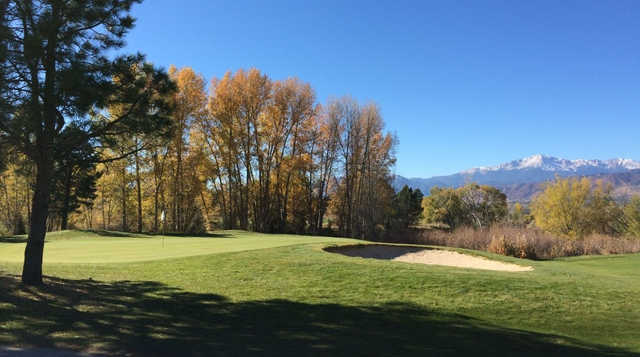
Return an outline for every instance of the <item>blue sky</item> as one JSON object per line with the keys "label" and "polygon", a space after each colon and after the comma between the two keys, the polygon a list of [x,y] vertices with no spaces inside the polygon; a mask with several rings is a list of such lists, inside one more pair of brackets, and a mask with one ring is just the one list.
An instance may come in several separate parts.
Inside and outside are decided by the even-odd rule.
{"label": "blue sky", "polygon": [[314,86],[319,101],[348,94],[364,102],[372,101],[380,104],[388,129],[399,136],[397,174],[412,177],[425,177],[452,173],[473,167],[491,165],[537,153],[569,158],[640,158],[640,1],[277,1],[147,0],[132,11],[139,21],[127,38],[127,51],[140,51],[159,66],[191,66],[207,78],[220,77],[228,70],[255,67],[277,80],[295,76]]}

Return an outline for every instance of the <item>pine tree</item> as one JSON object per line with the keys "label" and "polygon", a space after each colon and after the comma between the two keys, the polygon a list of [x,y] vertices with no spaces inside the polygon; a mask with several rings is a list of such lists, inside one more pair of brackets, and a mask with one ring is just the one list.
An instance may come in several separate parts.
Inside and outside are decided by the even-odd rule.
{"label": "pine tree", "polygon": [[[89,0],[85,1],[41,0],[5,0],[0,3],[0,30],[8,32],[0,38],[0,50],[5,53],[0,59],[0,95],[3,99],[0,128],[5,140],[32,160],[36,169],[31,221],[22,277],[24,284],[41,284],[44,243],[56,157],[55,148],[82,145],[88,142],[95,147],[107,146],[112,136],[161,130],[167,123],[166,116],[170,108],[164,99],[173,88],[168,76],[145,62],[141,54],[108,58],[106,53],[123,46],[123,37],[134,26],[134,19],[128,15],[132,5],[141,0]],[[72,122],[83,131],[70,138],[61,133]],[[104,109],[119,105],[122,109],[118,117],[104,114]],[[92,111],[99,115],[88,115]]]}

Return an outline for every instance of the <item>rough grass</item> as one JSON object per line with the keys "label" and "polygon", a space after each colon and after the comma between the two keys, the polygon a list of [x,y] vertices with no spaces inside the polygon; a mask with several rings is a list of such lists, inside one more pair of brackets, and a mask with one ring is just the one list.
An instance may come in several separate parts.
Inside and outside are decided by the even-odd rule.
{"label": "rough grass", "polygon": [[[477,355],[640,356],[640,255],[567,258],[553,261],[525,261],[536,270],[524,273],[494,272],[355,258],[324,252],[321,248],[327,245],[323,238],[289,237],[297,240],[294,245],[150,261],[90,264],[49,263],[45,265],[48,286],[41,288],[25,288],[18,283],[19,263],[1,261],[0,296],[0,345],[59,347],[116,354],[148,355],[434,355],[457,356]],[[230,231],[230,241],[239,243],[245,239],[267,240],[271,237]],[[499,260],[524,263],[517,259],[475,252]],[[79,243],[103,238],[85,238],[81,236],[70,239]],[[0,261],[4,260],[3,248],[13,243],[1,243]]]}

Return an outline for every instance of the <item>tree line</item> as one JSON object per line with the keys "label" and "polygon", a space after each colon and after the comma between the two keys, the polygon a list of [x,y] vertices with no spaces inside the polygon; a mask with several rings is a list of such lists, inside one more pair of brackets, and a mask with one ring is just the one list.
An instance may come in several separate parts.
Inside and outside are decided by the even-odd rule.
{"label": "tree line", "polygon": [[469,184],[459,188],[444,188],[434,187],[422,201],[423,213],[423,222],[433,227],[451,230],[461,227],[487,228],[495,224],[506,224],[519,227],[535,226],[545,231],[566,237],[579,238],[592,234],[616,236],[626,235],[640,237],[640,197],[636,196],[625,202],[620,202],[614,198],[612,186],[600,180],[594,181],[587,178],[558,178],[551,182],[545,183],[543,191],[535,196],[528,208],[517,202],[509,207],[506,196],[497,188],[485,185]]}
{"label": "tree line", "polygon": [[[56,160],[47,226],[50,231],[75,227],[129,231],[199,233],[209,229],[248,229],[261,232],[318,233],[332,228],[339,234],[354,237],[374,237],[382,227],[388,227],[395,194],[391,186],[395,138],[384,129],[384,122],[376,104],[363,105],[349,97],[331,99],[324,105],[318,104],[311,86],[297,79],[275,80],[255,69],[230,72],[220,79],[213,79],[208,93],[205,79],[190,68],[171,67],[167,74],[176,87],[164,100],[171,105],[168,134],[151,132],[111,137],[107,146],[98,151],[92,146],[73,148]],[[33,170],[32,160],[9,160],[12,170],[6,170],[1,177],[6,180],[19,177],[28,181]],[[25,185],[24,190],[4,184],[0,186],[12,195],[29,194],[33,185]],[[18,209],[6,209],[29,221],[28,206],[24,200]],[[10,215],[4,221],[12,232],[19,231],[15,217]],[[105,113],[93,116],[117,116],[122,108],[108,107]]]}

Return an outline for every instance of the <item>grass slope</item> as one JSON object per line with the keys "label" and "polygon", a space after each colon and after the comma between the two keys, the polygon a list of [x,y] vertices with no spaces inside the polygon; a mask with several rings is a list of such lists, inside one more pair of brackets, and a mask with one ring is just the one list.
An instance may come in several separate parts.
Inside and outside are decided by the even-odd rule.
{"label": "grass slope", "polygon": [[[29,345],[105,351],[112,354],[157,355],[443,355],[448,356],[485,355],[640,356],[640,255],[577,258],[543,262],[525,262],[536,267],[533,272],[517,273],[472,270],[355,258],[324,252],[321,247],[346,240],[292,236],[269,236],[240,232],[225,232],[226,238],[202,238],[216,247],[193,249],[197,256],[159,260],[148,261],[144,252],[136,256],[140,261],[121,263],[46,263],[45,268],[49,285],[45,288],[23,288],[16,280],[21,264],[8,261],[7,246],[20,243],[0,243],[0,287],[0,345]],[[102,238],[79,233],[74,237],[52,237],[46,249],[51,249],[58,244],[78,243],[89,249]],[[226,251],[216,246],[225,242],[261,249]],[[135,239],[110,237],[115,246]],[[271,248],[263,241],[277,239],[280,246]],[[143,238],[139,240],[156,246],[155,238]],[[489,255],[502,261],[519,262],[515,259]]]}

